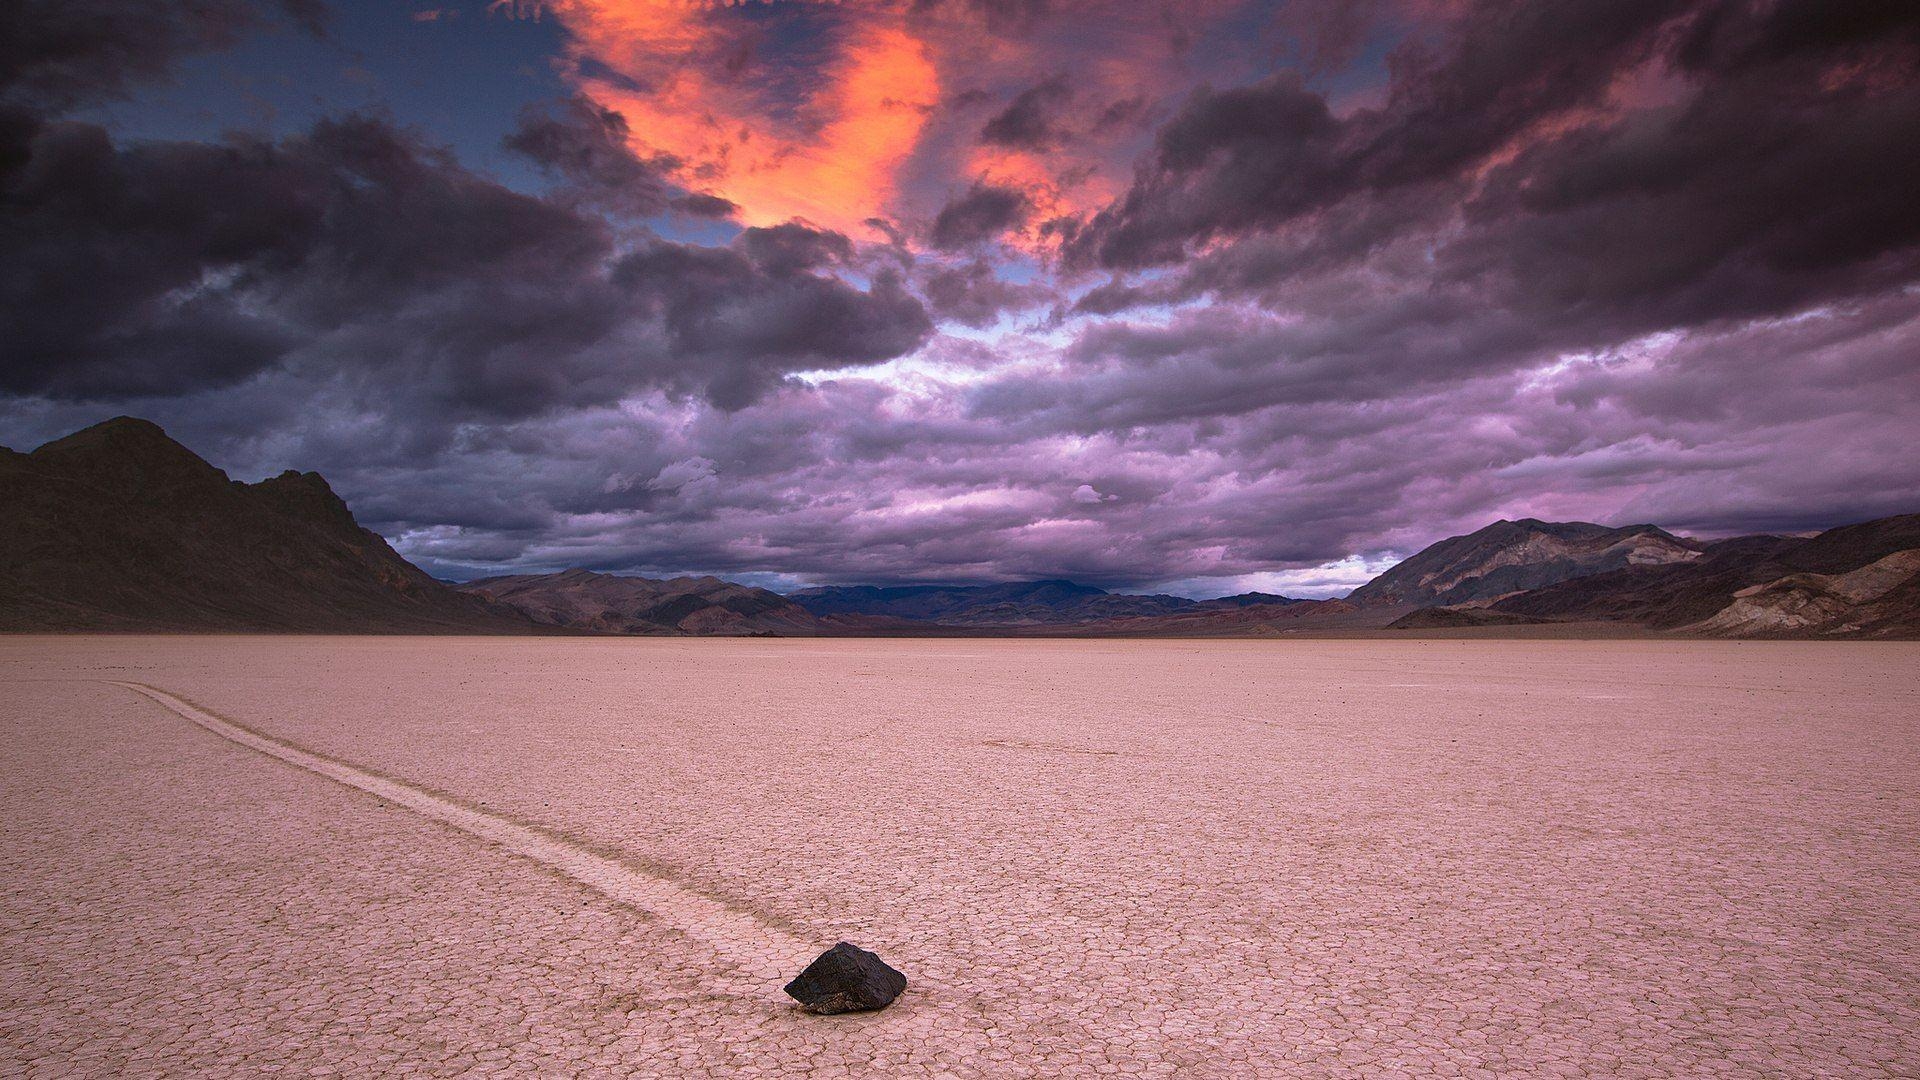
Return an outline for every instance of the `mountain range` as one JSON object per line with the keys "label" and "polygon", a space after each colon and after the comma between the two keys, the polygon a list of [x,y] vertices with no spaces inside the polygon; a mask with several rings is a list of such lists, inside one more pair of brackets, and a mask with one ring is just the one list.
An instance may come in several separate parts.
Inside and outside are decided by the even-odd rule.
{"label": "mountain range", "polygon": [[[476,580],[453,586],[460,591],[510,605],[540,624],[604,633],[621,634],[678,634],[823,633],[837,626],[778,594],[709,576],[655,579],[573,569],[555,574],[501,576]],[[848,628],[860,625],[849,620]]]}
{"label": "mountain range", "polygon": [[1099,588],[1063,580],[973,586],[918,585],[891,587],[860,586],[811,588],[791,594],[792,600],[815,615],[869,615],[963,627],[1056,626],[1135,616],[1165,614],[1194,604],[1193,600],[1163,595],[1114,595]]}
{"label": "mountain range", "polygon": [[945,634],[1236,637],[1328,632],[1659,632],[1728,637],[1920,637],[1920,514],[1839,527],[1810,537],[1761,535],[1703,542],[1649,526],[1507,520],[1430,545],[1341,599],[1308,600],[1255,592],[1207,600],[1117,593],[1063,579],[980,585],[825,586],[781,594],[712,577],[656,579],[579,569],[444,583],[411,565],[352,515],[319,474],[290,472],[252,484],[233,481],[149,422],[122,416],[21,454],[0,447],[0,631],[88,631],[890,635]]}

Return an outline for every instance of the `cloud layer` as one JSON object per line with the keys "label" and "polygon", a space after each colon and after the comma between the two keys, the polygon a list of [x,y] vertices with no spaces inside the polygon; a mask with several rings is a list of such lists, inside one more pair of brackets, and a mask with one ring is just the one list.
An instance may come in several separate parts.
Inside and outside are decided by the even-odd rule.
{"label": "cloud layer", "polygon": [[316,467],[406,553],[445,575],[545,567],[724,572],[773,583],[1073,577],[1110,586],[1337,593],[1389,556],[1502,516],[1650,522],[1707,533],[1802,529],[1920,506],[1920,284],[1920,15],[1905,5],[1807,0],[1119,4],[1030,2],[713,5],[575,0],[515,7],[566,28],[559,64],[577,94],[527,109],[506,143],[545,183],[509,187],[379,113],[340,113],[296,135],[161,140],[72,118],[76,107],[143,92],[182,58],[265,31],[326,33],[316,5],[27,3],[0,33],[0,318],[0,434],[16,446],[122,410],[151,415],[240,475]]}

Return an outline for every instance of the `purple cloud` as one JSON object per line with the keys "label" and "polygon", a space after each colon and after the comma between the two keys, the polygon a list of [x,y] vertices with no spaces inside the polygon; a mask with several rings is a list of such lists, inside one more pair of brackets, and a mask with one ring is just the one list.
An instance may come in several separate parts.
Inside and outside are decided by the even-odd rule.
{"label": "purple cloud", "polygon": [[[1900,5],[1557,0],[1549,3],[1204,5],[1146,49],[1136,20],[1110,45],[1097,12],[1038,4],[917,4],[904,25],[987,27],[1001,59],[1044,46],[1052,65],[943,104],[900,169],[902,191],[933,194],[925,209],[838,232],[803,221],[757,223],[671,159],[635,153],[624,119],[581,98],[529,110],[508,142],[544,179],[517,188],[376,114],[338,115],[291,134],[210,141],[143,139],[65,114],[78,103],[134,94],[180,54],[222,46],[265,18],[246,5],[167,10],[169,33],[56,56],[15,51],[0,66],[0,231],[11,257],[0,273],[0,442],[24,446],[116,412],[147,414],[242,478],[318,468],[367,522],[432,571],[450,576],[574,566],[655,573],[712,572],[782,582],[978,581],[1062,576],[1117,588],[1338,594],[1401,554],[1500,517],[1642,522],[1705,535],[1804,529],[1920,508],[1920,240],[1919,15]],[[1278,35],[1279,66],[1250,71],[1241,27]],[[1100,175],[1089,146],[1127,153],[1120,182],[1086,205]],[[1109,142],[1089,138],[1125,102]]]}

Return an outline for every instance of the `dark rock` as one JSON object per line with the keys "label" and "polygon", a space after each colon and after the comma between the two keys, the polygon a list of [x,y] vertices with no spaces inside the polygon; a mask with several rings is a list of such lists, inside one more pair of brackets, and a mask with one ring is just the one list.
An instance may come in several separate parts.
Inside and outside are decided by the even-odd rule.
{"label": "dark rock", "polygon": [[905,976],[885,963],[876,954],[841,941],[814,960],[804,971],[784,988],[786,993],[797,1000],[808,1013],[831,1014],[882,1009],[893,1002],[908,984]]}

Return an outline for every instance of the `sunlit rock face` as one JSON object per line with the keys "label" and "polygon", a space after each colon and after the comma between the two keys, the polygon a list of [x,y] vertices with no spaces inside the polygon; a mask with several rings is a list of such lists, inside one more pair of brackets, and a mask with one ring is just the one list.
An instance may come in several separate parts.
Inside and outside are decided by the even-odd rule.
{"label": "sunlit rock face", "polygon": [[1688,629],[1721,636],[1777,636],[1821,633],[1920,634],[1920,549],[1899,551],[1858,569],[1840,574],[1799,573],[1741,590],[1726,608]]}
{"label": "sunlit rock face", "polygon": [[1359,604],[1432,606],[1480,603],[1571,579],[1636,565],[1655,565],[1693,560],[1699,556],[1701,544],[1674,536],[1652,525],[1613,528],[1585,523],[1552,523],[1528,519],[1498,522],[1473,533],[1443,541],[1416,554],[1354,592],[1348,599]]}

